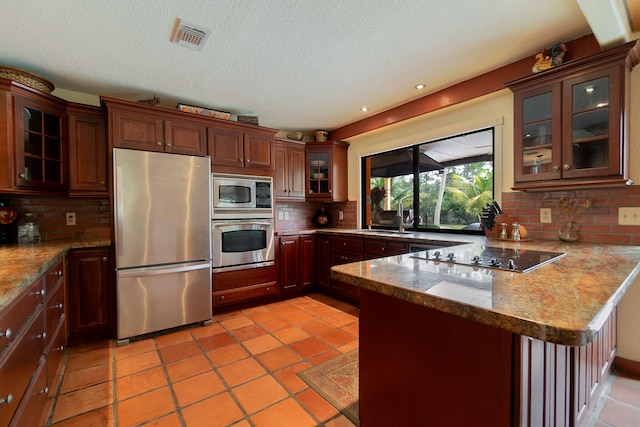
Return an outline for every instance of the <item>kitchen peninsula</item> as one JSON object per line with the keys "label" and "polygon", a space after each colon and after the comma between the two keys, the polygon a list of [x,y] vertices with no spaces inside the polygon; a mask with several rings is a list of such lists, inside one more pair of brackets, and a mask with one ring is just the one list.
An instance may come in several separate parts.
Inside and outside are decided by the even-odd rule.
{"label": "kitchen peninsula", "polygon": [[360,287],[360,419],[363,425],[485,425],[500,426],[523,425],[580,425],[587,420],[609,372],[615,353],[615,308],[640,269],[640,248],[634,246],[574,244],[551,241],[520,242],[487,241],[487,245],[524,252],[532,250],[567,253],[564,257],[526,273],[520,273],[446,263],[447,248],[442,248],[442,261],[424,260],[408,254],[332,267],[332,278]]}

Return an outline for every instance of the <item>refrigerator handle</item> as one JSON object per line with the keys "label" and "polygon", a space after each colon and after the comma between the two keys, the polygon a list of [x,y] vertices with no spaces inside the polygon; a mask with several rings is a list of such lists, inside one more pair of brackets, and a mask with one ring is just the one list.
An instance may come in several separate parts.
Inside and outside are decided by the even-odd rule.
{"label": "refrigerator handle", "polygon": [[183,265],[176,267],[159,266],[144,268],[138,268],[127,270],[118,270],[118,277],[133,277],[168,274],[173,273],[178,273],[211,268],[211,264],[210,260],[205,262],[192,265]]}
{"label": "refrigerator handle", "polygon": [[117,245],[116,250],[118,256],[124,256],[124,209],[123,184],[122,167],[116,167],[115,192],[116,216],[115,220],[116,224],[115,228],[117,233],[116,240]]}

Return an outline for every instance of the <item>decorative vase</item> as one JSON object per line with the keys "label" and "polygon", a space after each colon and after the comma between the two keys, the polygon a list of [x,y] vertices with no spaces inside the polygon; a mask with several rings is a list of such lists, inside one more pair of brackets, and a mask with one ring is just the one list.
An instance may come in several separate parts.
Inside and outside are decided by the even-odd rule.
{"label": "decorative vase", "polygon": [[569,242],[574,242],[579,240],[578,231],[578,225],[573,221],[568,221],[563,224],[559,230],[559,240]]}

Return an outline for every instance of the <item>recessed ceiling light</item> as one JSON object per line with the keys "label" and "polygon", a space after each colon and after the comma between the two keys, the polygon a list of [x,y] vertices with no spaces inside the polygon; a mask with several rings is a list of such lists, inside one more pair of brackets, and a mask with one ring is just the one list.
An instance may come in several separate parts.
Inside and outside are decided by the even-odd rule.
{"label": "recessed ceiling light", "polygon": [[591,93],[596,89],[593,87],[587,87],[586,89],[585,87],[585,92],[590,93]]}
{"label": "recessed ceiling light", "polygon": [[423,84],[417,84],[416,86],[415,84],[415,89],[420,90],[425,88],[425,85]]}
{"label": "recessed ceiling light", "polygon": [[362,112],[366,112],[368,111],[368,107],[364,106],[362,108],[361,106],[361,110]]}

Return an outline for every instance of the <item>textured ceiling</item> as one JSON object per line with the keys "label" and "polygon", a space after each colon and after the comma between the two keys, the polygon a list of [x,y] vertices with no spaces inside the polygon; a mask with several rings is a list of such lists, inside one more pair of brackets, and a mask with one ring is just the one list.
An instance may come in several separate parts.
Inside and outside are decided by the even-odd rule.
{"label": "textured ceiling", "polygon": [[[0,65],[26,69],[51,80],[58,88],[131,100],[149,99],[155,94],[164,106],[172,108],[179,102],[241,114],[258,115],[261,125],[286,130],[334,129],[531,55],[551,45],[590,33],[589,27],[575,0],[248,0],[58,0],[54,2],[1,0]],[[203,53],[170,42],[178,17],[214,31]],[[414,89],[416,83],[427,84],[421,92]],[[359,108],[365,104],[370,110],[364,114]]]}

